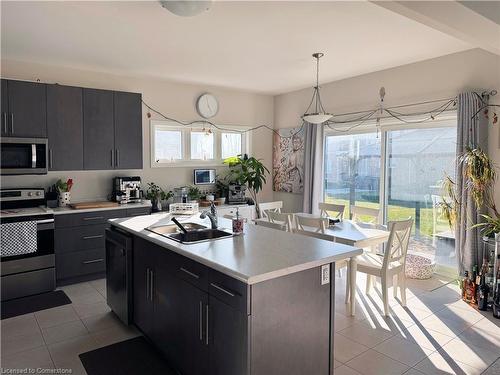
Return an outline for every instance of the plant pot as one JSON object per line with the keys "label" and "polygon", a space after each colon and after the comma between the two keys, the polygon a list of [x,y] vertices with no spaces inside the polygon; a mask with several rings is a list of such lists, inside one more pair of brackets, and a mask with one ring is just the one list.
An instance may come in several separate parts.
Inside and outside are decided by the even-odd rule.
{"label": "plant pot", "polygon": [[61,192],[63,193],[59,193],[58,202],[59,207],[65,207],[69,205],[71,201],[71,196],[70,192]]}
{"label": "plant pot", "polygon": [[226,199],[225,197],[220,197],[222,198],[217,198],[216,201],[218,202],[222,205],[225,203]]}

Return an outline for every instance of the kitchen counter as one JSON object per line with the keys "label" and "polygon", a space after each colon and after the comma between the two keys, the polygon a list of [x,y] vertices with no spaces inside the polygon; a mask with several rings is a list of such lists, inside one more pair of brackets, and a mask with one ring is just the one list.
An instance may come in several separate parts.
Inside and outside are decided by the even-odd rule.
{"label": "kitchen counter", "polygon": [[79,213],[91,212],[104,211],[124,209],[143,208],[151,207],[151,203],[129,203],[127,204],[121,204],[116,206],[100,208],[76,209],[69,207],[59,207],[50,209],[46,209],[52,211],[56,215],[68,214]]}
{"label": "kitchen counter", "polygon": [[[153,225],[171,224],[169,214],[163,213],[153,215],[113,219],[109,221],[112,225],[167,249],[189,258],[247,284],[254,284],[316,267],[361,254],[362,249],[290,233],[250,224],[245,224],[245,233],[242,235],[193,244],[182,244],[144,229]],[[199,219],[199,215],[178,219],[182,222],[197,222],[209,226],[209,221]],[[219,228],[231,228],[231,221],[219,217]]]}

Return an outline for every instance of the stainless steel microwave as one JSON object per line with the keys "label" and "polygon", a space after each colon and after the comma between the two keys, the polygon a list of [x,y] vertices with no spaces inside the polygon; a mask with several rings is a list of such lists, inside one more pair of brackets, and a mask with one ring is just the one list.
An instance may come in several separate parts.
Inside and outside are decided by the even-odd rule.
{"label": "stainless steel microwave", "polygon": [[2,175],[15,175],[38,174],[47,174],[48,168],[48,140],[45,138],[25,138],[1,137],[1,157],[0,162]]}

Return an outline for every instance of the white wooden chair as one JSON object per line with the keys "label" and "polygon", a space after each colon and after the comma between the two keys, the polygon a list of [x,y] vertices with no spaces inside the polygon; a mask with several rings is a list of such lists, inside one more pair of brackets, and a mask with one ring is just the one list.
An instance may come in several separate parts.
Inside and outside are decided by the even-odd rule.
{"label": "white wooden chair", "polygon": [[[334,204],[330,203],[319,203],[318,207],[320,211],[321,216],[325,217],[329,217],[341,219],[342,221],[344,213],[345,209],[345,205]],[[336,214],[332,215],[331,215],[327,212],[332,212]]]}
{"label": "white wooden chair", "polygon": [[[353,205],[354,206],[350,206],[350,209],[351,219],[356,222],[364,222],[378,224],[379,221],[380,211],[379,209],[369,208],[357,206]],[[367,221],[360,218],[364,217],[362,218],[370,217],[370,220]]]}
{"label": "white wooden chair", "polygon": [[267,202],[258,204],[259,212],[259,217],[262,218],[267,218],[267,212],[269,211],[274,212],[278,212],[280,213],[283,206],[283,202],[281,201],[275,201],[273,202]]}
{"label": "white wooden chair", "polygon": [[[339,261],[335,262],[335,270],[340,274],[341,269],[345,267],[346,269],[346,282],[345,301],[346,305],[349,300],[349,263],[349,259],[344,259]],[[332,239],[333,237],[323,233],[315,232],[307,230],[299,229],[294,229],[294,233],[312,237],[332,242],[334,242]]]}
{"label": "white wooden chair", "polygon": [[293,230],[293,219],[294,215],[291,213],[284,213],[269,211],[267,211],[267,215],[269,222],[282,225],[283,226],[285,231],[290,232],[294,231]]}
{"label": "white wooden chair", "polygon": [[[314,233],[320,233],[324,234],[328,225],[328,219],[321,217],[311,217],[299,215],[295,215],[296,223],[296,229],[303,231],[308,231]],[[311,230],[304,227],[309,227],[313,229]]]}
{"label": "white wooden chair", "polygon": [[286,230],[286,226],[281,223],[278,223],[269,221],[261,220],[257,220],[259,221],[255,221],[255,223],[257,226],[261,226],[277,230],[281,230],[284,231]]}
{"label": "white wooden chair", "polygon": [[[370,252],[365,252],[361,255],[357,257],[357,271],[362,272],[367,274],[367,278],[366,293],[369,294],[372,284],[372,277],[381,277],[382,291],[385,316],[388,316],[388,292],[389,282],[393,281],[394,295],[396,297],[398,285],[400,290],[402,305],[406,307],[406,289],[405,268],[406,254],[407,254],[413,219],[409,219],[400,221],[392,221],[388,223],[390,234],[386,245],[384,254],[378,254]],[[394,276],[397,276],[397,283],[394,283]]]}

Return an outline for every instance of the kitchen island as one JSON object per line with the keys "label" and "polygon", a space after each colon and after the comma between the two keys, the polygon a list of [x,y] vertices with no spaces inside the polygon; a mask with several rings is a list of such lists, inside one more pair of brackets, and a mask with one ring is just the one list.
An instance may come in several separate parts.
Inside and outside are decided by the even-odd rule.
{"label": "kitchen island", "polygon": [[[180,243],[145,228],[171,224],[168,213],[111,220],[112,228],[107,237],[123,234],[131,245],[132,253],[128,275],[132,291],[131,320],[160,351],[174,368],[183,374],[265,375],[270,374],[333,374],[333,336],[335,289],[334,262],[363,253],[361,249],[248,224],[243,235],[190,244]],[[210,225],[196,215],[180,221]],[[228,220],[219,218],[219,227],[228,229],[232,223]],[[108,261],[108,274],[114,269]]]}

